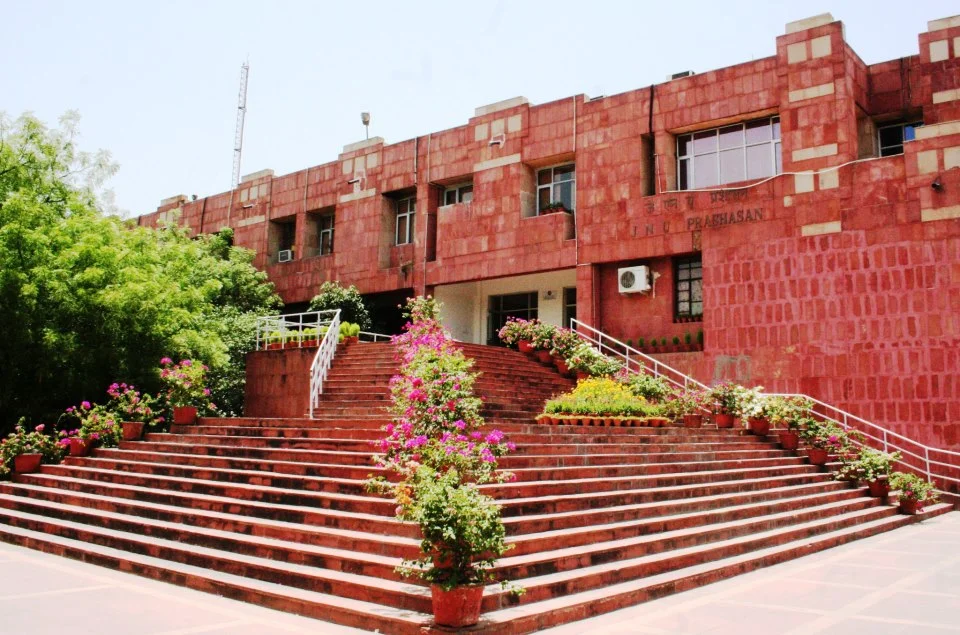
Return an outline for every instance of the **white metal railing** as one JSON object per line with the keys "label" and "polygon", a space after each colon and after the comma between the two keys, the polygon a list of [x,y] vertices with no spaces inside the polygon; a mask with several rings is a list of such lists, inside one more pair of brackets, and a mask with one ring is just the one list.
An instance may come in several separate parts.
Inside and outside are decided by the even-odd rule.
{"label": "white metal railing", "polygon": [[[762,393],[766,397],[800,397],[810,401],[815,405],[808,411],[819,418],[837,423],[847,430],[853,429],[859,431],[868,441],[861,444],[888,452],[900,452],[903,457],[900,464],[926,476],[929,482],[941,481],[936,484],[945,489],[948,483],[960,490],[960,452],[931,447],[807,395],[778,393]],[[621,359],[630,373],[650,372],[677,387],[707,389],[706,385],[679,371],[576,319],[570,319],[571,328],[601,352]]]}
{"label": "white metal railing", "polygon": [[639,351],[617,339],[610,336],[572,317],[570,323],[570,328],[588,342],[597,348],[599,352],[611,355],[619,358],[623,361],[628,372],[638,373],[648,371],[677,387],[685,389],[691,388],[706,389],[706,385],[663,363],[654,358]]}
{"label": "white metal railing", "polygon": [[263,350],[293,348],[304,348],[317,346],[323,335],[321,332],[323,328],[329,325],[336,310],[331,310],[259,317],[256,324],[256,350]]}
{"label": "white metal railing", "polygon": [[360,331],[359,336],[361,342],[370,342],[374,343],[386,341],[390,341],[393,336],[377,333],[364,331]]}
{"label": "white metal railing", "polygon": [[323,312],[332,315],[326,329],[310,368],[309,407],[309,418],[314,418],[314,411],[319,405],[319,400],[323,390],[323,383],[330,368],[339,342],[340,318],[340,310]]}

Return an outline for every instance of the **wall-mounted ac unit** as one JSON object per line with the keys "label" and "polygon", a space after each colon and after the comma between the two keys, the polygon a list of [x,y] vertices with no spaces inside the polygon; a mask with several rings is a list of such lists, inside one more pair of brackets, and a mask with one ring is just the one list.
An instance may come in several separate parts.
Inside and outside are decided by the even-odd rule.
{"label": "wall-mounted ac unit", "polygon": [[650,282],[650,271],[648,266],[640,266],[628,267],[618,269],[618,286],[620,293],[635,293],[648,291],[651,289]]}
{"label": "wall-mounted ac unit", "polygon": [[280,250],[278,253],[278,262],[282,263],[289,262],[293,260],[293,250],[289,249],[284,250]]}

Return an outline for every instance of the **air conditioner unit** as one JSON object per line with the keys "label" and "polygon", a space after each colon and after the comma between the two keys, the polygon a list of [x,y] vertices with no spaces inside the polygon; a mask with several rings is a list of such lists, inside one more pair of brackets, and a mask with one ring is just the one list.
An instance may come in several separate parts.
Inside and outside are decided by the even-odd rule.
{"label": "air conditioner unit", "polygon": [[289,262],[293,260],[293,250],[289,249],[284,250],[280,250],[278,253],[278,262],[282,263]]}
{"label": "air conditioner unit", "polygon": [[618,269],[618,285],[620,293],[635,293],[648,291],[651,289],[650,282],[650,271],[648,266],[640,266],[628,267]]}

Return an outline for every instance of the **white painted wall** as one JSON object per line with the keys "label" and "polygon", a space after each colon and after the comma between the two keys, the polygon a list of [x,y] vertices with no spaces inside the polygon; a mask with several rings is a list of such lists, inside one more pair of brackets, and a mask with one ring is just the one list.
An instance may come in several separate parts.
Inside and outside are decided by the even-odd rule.
{"label": "white painted wall", "polygon": [[[538,305],[539,319],[545,323],[561,326],[563,316],[562,289],[576,286],[576,269],[568,269],[538,274],[534,274],[435,287],[434,297],[443,304],[441,319],[456,340],[484,344],[486,337],[488,301],[490,296],[534,291],[538,292]],[[553,291],[553,299],[543,299],[546,291]]]}

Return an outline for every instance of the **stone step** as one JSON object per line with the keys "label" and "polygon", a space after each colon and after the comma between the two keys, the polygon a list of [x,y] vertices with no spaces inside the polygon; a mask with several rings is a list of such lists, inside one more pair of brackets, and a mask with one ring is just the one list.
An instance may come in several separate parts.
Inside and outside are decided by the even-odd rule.
{"label": "stone step", "polygon": [[12,499],[56,503],[49,513],[33,512],[57,517],[58,504],[91,510],[154,519],[172,523],[236,533],[247,536],[255,536],[398,558],[418,557],[420,540],[415,538],[341,529],[334,527],[323,527],[200,509],[194,509],[89,493],[17,483],[0,483],[0,491],[6,498],[0,500],[0,505],[10,506]]}
{"label": "stone step", "polygon": [[367,513],[359,513],[342,509],[335,510],[292,504],[276,503],[260,500],[248,500],[236,497],[140,486],[110,481],[100,481],[93,488],[91,479],[75,478],[42,472],[16,476],[16,482],[20,484],[59,489],[80,493],[90,493],[94,488],[99,495],[201,510],[244,515],[249,517],[336,528],[351,531],[366,531],[404,537],[416,537],[420,530],[414,525],[402,523],[391,516]]}
{"label": "stone step", "polygon": [[133,573],[156,580],[167,581],[175,580],[178,584],[193,589],[217,594],[279,610],[366,630],[398,635],[419,635],[432,623],[432,616],[426,613],[411,611],[399,611],[395,608],[373,602],[309,591],[288,585],[268,582],[208,569],[200,566],[178,563],[158,558],[11,526],[0,524],[0,540],[50,553]]}
{"label": "stone step", "polygon": [[[502,633],[521,634],[572,622],[583,618],[638,604],[680,591],[691,589],[763,567],[769,566],[904,526],[949,511],[950,505],[936,505],[915,516],[891,515],[773,545],[739,553],[734,549],[725,557],[703,561],[703,548],[686,549],[688,566],[645,577],[621,580],[617,570],[632,563],[611,563],[597,566],[597,573],[608,578],[609,584],[599,588],[581,588],[572,583],[566,574],[545,575],[542,582],[555,585],[556,591],[568,590],[566,595],[554,591],[551,598],[541,601],[526,601],[521,605],[493,609],[483,615],[482,622],[471,633],[498,634]],[[648,558],[649,565],[672,556],[669,552]],[[742,538],[735,541],[741,544],[746,540]]]}

